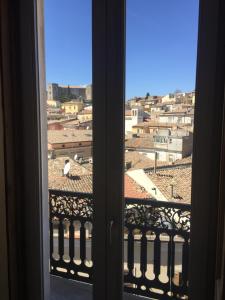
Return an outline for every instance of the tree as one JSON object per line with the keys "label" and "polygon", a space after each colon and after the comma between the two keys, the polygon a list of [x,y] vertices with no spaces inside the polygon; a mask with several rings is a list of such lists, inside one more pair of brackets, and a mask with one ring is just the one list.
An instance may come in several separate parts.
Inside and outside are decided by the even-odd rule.
{"label": "tree", "polygon": [[67,93],[67,97],[70,99],[71,94],[70,87],[68,84]]}

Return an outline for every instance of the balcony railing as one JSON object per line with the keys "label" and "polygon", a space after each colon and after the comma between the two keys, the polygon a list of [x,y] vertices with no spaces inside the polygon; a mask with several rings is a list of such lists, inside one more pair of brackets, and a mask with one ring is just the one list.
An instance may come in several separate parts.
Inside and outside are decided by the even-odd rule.
{"label": "balcony railing", "polygon": [[[188,299],[188,265],[190,230],[190,219],[191,209],[190,205],[167,202],[125,198],[125,205],[124,238],[124,290],[131,293],[148,297],[155,299]],[[92,283],[93,270],[92,253],[92,232],[93,210],[93,199],[92,194],[75,193],[65,191],[49,190],[50,216],[50,252],[51,274],[83,282]]]}

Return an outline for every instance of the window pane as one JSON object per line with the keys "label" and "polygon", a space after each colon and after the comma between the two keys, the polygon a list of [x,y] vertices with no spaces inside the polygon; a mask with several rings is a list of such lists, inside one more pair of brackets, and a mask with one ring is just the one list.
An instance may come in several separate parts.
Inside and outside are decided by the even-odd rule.
{"label": "window pane", "polygon": [[126,63],[126,78],[125,153],[125,233],[124,257],[125,291],[157,299],[168,296],[172,299],[188,299],[188,261],[190,226],[192,155],[194,124],[195,84],[198,20],[198,1],[181,1],[127,0]]}
{"label": "window pane", "polygon": [[50,216],[50,237],[51,299],[71,299],[73,294],[86,299],[92,299],[92,286],[85,283],[92,283],[92,225],[93,202],[92,193],[92,38],[91,29],[92,0],[69,0],[65,2],[57,0],[45,0],[45,22],[47,87],[46,85],[48,129],[48,169]]}

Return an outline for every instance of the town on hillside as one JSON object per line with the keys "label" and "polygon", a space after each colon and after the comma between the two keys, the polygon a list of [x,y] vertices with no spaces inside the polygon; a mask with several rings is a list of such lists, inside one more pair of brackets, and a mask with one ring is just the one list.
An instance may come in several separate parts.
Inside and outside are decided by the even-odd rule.
{"label": "town on hillside", "polygon": [[[125,104],[125,172],[124,177],[126,198],[149,199],[187,203],[191,203],[191,175],[195,95],[195,91],[187,92],[177,91],[166,95],[152,95],[148,93],[143,97],[136,97],[128,100]],[[92,85],[79,86],[63,85],[51,82],[47,87],[48,147],[49,188],[77,192],[92,192]]]}

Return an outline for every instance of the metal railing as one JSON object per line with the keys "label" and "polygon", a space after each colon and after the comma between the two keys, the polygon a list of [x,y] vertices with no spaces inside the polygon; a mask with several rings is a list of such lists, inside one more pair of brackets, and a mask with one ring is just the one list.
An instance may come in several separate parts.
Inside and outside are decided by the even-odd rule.
{"label": "metal railing", "polygon": [[[125,205],[124,236],[124,287],[125,291],[135,294],[153,298],[154,299],[188,299],[188,265],[190,230],[190,221],[191,209],[190,205],[171,202],[125,198]],[[92,249],[93,194],[78,193],[54,190],[49,190],[50,216],[50,254],[51,274],[88,283],[92,283],[93,270]]]}

